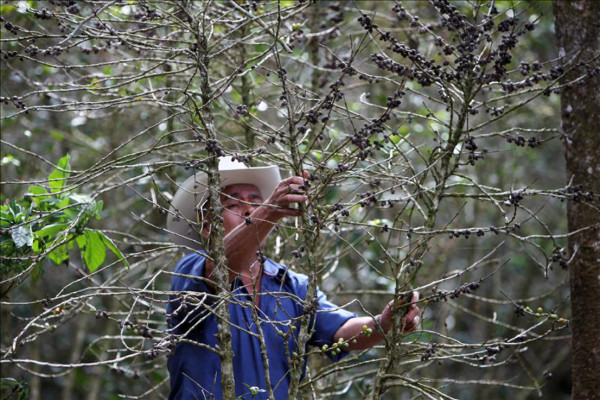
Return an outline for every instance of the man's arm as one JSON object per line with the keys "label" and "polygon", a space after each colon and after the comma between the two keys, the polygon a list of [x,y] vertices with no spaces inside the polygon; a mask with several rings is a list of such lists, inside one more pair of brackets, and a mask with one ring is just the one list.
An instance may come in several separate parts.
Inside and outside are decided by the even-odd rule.
{"label": "man's arm", "polygon": [[[293,203],[299,203],[307,201],[308,197],[304,194],[301,188],[308,176],[308,172],[304,171],[303,177],[293,176],[280,182],[266,201],[250,214],[251,224],[241,223],[224,237],[224,242],[229,271],[229,282],[233,281],[237,275],[253,277],[258,273],[258,267],[255,272],[250,269],[257,260],[257,252],[276,223],[281,219],[287,216],[298,216],[299,212],[288,207]],[[213,261],[206,259],[205,276],[211,278],[214,267]]]}
{"label": "man's arm", "polygon": [[[347,350],[361,350],[370,348],[377,344],[383,340],[383,336],[380,332],[374,319],[370,317],[357,317],[349,320],[337,330],[334,336],[334,342],[336,342],[341,338],[349,341],[349,347],[345,348]],[[402,320],[403,332],[410,332],[415,330],[420,321],[419,314],[420,310],[414,303],[418,301],[419,297],[418,293],[414,291],[408,310]],[[381,327],[386,334],[391,329],[393,322],[393,300],[386,305],[379,319]],[[365,334],[364,326],[371,330],[371,334]],[[398,310],[403,313],[407,308],[403,307]],[[352,338],[356,339],[356,343],[353,343]]]}

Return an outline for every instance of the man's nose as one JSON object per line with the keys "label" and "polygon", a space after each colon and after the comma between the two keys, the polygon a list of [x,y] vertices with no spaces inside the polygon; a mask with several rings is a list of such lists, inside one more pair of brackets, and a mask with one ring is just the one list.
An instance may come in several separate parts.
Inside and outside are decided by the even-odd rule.
{"label": "man's nose", "polygon": [[253,205],[248,204],[245,209],[244,213],[242,214],[246,217],[251,215],[250,214],[254,211],[256,207]]}

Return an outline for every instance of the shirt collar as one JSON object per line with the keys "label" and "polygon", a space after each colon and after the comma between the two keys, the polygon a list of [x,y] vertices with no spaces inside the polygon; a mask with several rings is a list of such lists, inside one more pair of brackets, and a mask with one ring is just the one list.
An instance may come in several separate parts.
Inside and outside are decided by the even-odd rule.
{"label": "shirt collar", "polygon": [[263,269],[263,273],[269,275],[267,276],[276,277],[281,269],[285,269],[285,267],[277,263],[270,259],[266,259],[264,263]]}

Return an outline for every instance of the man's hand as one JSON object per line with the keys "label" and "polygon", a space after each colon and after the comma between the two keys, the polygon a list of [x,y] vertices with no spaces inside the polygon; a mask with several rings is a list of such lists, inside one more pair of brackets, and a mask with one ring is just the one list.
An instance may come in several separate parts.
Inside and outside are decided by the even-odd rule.
{"label": "man's hand", "polygon": [[298,176],[293,176],[281,181],[275,188],[270,196],[263,204],[267,208],[270,220],[276,222],[280,219],[287,216],[299,216],[300,214],[298,210],[290,208],[291,203],[301,203],[307,201],[308,197],[305,193],[305,181],[309,175],[307,171],[304,171],[302,177]]}
{"label": "man's hand", "polygon": [[[375,318],[371,317],[357,317],[349,320],[337,330],[334,336],[334,342],[336,342],[341,338],[347,340],[354,339],[346,350],[362,350],[372,347],[383,340],[384,337],[379,330],[375,320],[379,320],[379,324],[386,334],[393,325],[393,300],[385,306],[383,313]],[[412,296],[410,305],[400,306],[404,303],[401,300],[397,302],[396,312],[406,313],[402,319],[402,327],[404,333],[414,331],[417,327],[420,321],[419,314],[420,310],[414,303],[418,301],[419,297],[418,293],[414,292]]]}
{"label": "man's hand", "polygon": [[[402,318],[402,324],[403,332],[410,332],[416,329],[420,321],[420,310],[415,303],[419,300],[419,296],[418,292],[413,292],[410,305],[406,306],[402,306],[402,300],[398,301],[396,308],[396,312],[401,312],[405,314]],[[380,322],[382,328],[386,334],[393,325],[394,301],[392,299],[385,307],[381,315]]]}

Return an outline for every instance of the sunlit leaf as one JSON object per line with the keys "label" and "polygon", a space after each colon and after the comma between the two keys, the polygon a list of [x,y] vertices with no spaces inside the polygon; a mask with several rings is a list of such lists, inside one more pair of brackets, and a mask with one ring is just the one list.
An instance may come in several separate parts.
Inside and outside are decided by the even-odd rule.
{"label": "sunlit leaf", "polygon": [[36,196],[32,198],[35,204],[35,205],[39,207],[42,201],[43,200],[47,198],[47,196],[42,196],[48,194],[47,190],[44,187],[40,186],[33,186],[29,187],[28,192]]}
{"label": "sunlit leaf", "polygon": [[[105,244],[98,232],[94,230],[86,229],[84,234],[76,238],[77,242],[80,249],[83,253],[85,262],[90,272],[95,272],[98,268],[104,262],[106,250]],[[80,237],[85,236],[85,241]]]}
{"label": "sunlit leaf", "polygon": [[70,224],[66,223],[59,223],[55,224],[49,225],[35,232],[35,235],[38,237],[54,236],[58,233],[68,228]]}
{"label": "sunlit leaf", "polygon": [[56,264],[58,265],[70,258],[69,257],[68,251],[66,246],[65,245],[61,245],[55,249],[49,254],[49,258]]}
{"label": "sunlit leaf", "polygon": [[63,188],[66,183],[66,181],[70,174],[71,169],[69,161],[71,156],[67,155],[60,159],[57,165],[60,169],[55,169],[49,176],[49,185],[52,192],[58,192]]}
{"label": "sunlit leaf", "polygon": [[119,249],[117,247],[112,240],[101,232],[100,231],[96,231],[104,243],[128,268],[130,265]]}
{"label": "sunlit leaf", "polygon": [[26,245],[30,247],[33,245],[33,235],[30,224],[20,226],[11,230],[11,236],[17,248],[20,248]]}

